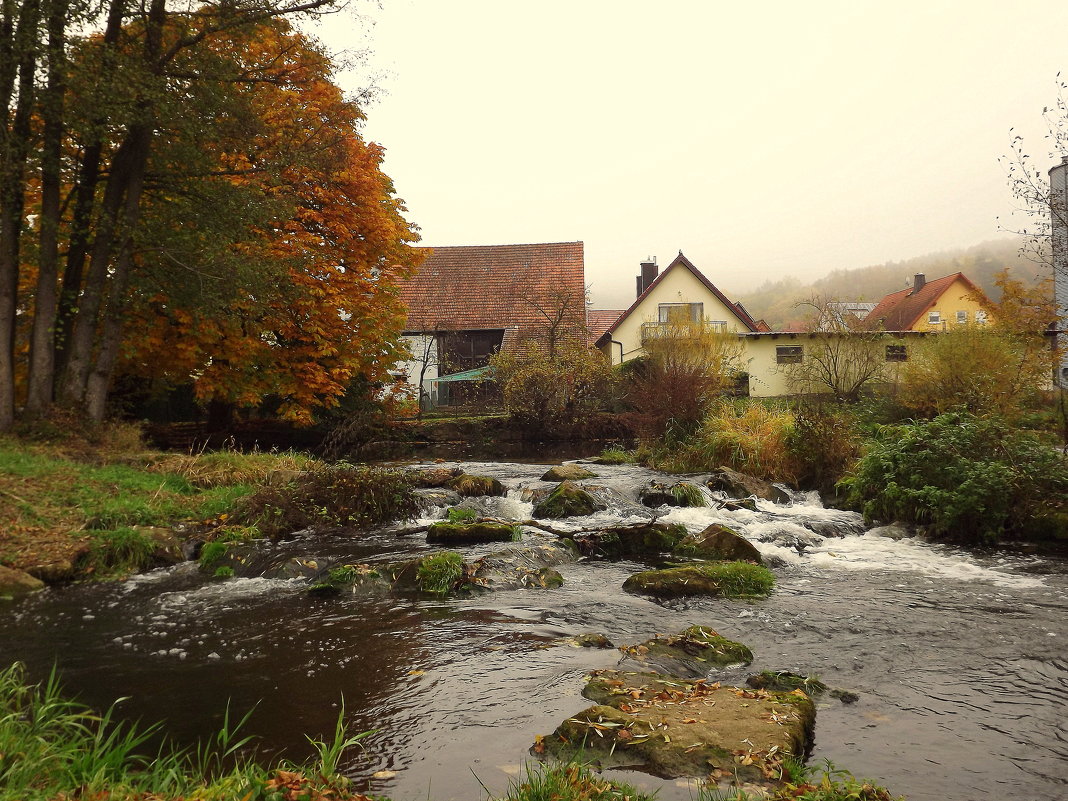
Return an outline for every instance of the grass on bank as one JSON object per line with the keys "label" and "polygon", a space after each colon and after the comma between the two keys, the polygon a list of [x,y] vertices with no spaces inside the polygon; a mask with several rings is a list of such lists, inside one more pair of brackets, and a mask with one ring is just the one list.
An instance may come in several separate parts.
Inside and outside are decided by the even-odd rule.
{"label": "grass on bank", "polygon": [[207,743],[193,749],[177,749],[166,745],[153,750],[148,744],[158,733],[158,727],[140,727],[116,721],[112,709],[101,715],[76,702],[64,698],[54,675],[40,685],[27,684],[22,666],[17,663],[0,673],[0,801],[41,801],[64,798],[103,798],[113,801],[197,799],[201,801],[279,801],[296,797],[310,801],[365,801],[366,797],[348,789],[348,780],[337,771],[340,756],[363,735],[349,735],[341,717],[334,732],[321,739],[308,738],[319,754],[316,761],[303,765],[282,763],[266,768],[249,756],[251,738],[239,735],[240,726],[226,718],[222,728]]}
{"label": "grass on bank", "polygon": [[145,450],[135,436],[127,436],[130,426],[117,426],[124,435],[90,441],[76,433],[64,440],[8,436],[0,437],[0,564],[21,569],[63,562],[78,562],[79,575],[101,576],[144,569],[158,544],[141,528],[220,518],[275,472],[305,469],[315,464],[309,457],[297,454],[219,452],[192,454],[165,454]]}

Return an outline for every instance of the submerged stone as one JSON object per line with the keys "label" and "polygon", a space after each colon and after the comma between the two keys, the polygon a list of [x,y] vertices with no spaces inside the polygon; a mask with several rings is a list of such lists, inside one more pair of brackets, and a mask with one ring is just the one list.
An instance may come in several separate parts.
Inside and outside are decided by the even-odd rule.
{"label": "submerged stone", "polygon": [[320,575],[316,583],[310,586],[308,592],[317,595],[332,595],[344,593],[354,593],[364,590],[383,590],[388,587],[388,583],[382,573],[377,569],[366,564],[346,564],[331,568]]}
{"label": "submerged stone", "polygon": [[784,754],[803,755],[810,744],[816,708],[804,692],[780,693],[724,686],[703,679],[687,680],[665,674],[606,670],[593,673],[583,694],[596,704],[563,722],[552,735],[538,738],[533,752],[564,761],[579,758],[603,768],[630,768],[667,778],[704,777],[719,771],[745,781],[777,780]]}
{"label": "submerged stone", "polygon": [[759,564],[763,563],[760,553],[754,545],[736,532],[725,526],[718,524],[712,524],[699,533],[687,535],[676,547],[674,552],[702,559],[729,561],[749,561]]}
{"label": "submerged stone", "polygon": [[565,463],[551,468],[541,476],[541,480],[548,481],[578,480],[596,477],[595,473],[577,464],[571,463]]}
{"label": "submerged stone", "polygon": [[751,650],[746,646],[723,637],[709,627],[691,626],[679,634],[662,637],[658,636],[639,645],[620,648],[627,661],[636,663],[644,670],[653,669],[657,672],[686,677],[701,678],[708,676],[711,670],[737,664],[748,664],[754,659]]}
{"label": "submerged stone", "polygon": [[680,524],[640,523],[635,525],[611,527],[574,536],[572,539],[584,555],[612,559],[631,557],[653,556],[665,553],[671,553],[687,536],[687,529]]}
{"label": "submerged stone", "polygon": [[468,572],[466,586],[472,589],[495,590],[526,588],[553,588],[563,585],[563,577],[553,566],[577,561],[577,554],[565,545],[554,542],[530,546],[517,546],[493,553],[475,561]]}
{"label": "submerged stone", "polygon": [[790,496],[785,491],[769,482],[759,478],[738,472],[724,466],[710,476],[707,485],[710,490],[723,492],[733,498],[742,498],[752,495],[762,499],[782,504],[790,503]]}
{"label": "submerged stone", "polygon": [[697,564],[659,570],[645,571],[631,576],[623,584],[623,590],[663,598],[707,595],[734,598],[763,598],[769,595],[774,585],[774,575],[764,567],[747,562],[733,562]]}
{"label": "submerged stone", "polygon": [[513,540],[513,526],[504,523],[490,522],[458,523],[441,522],[432,524],[427,531],[427,543],[453,544],[458,545],[491,542],[505,542]]}
{"label": "submerged stone", "polygon": [[593,497],[589,492],[570,481],[564,481],[543,500],[534,506],[532,513],[535,518],[558,519],[562,518],[588,515],[606,509],[607,505]]}

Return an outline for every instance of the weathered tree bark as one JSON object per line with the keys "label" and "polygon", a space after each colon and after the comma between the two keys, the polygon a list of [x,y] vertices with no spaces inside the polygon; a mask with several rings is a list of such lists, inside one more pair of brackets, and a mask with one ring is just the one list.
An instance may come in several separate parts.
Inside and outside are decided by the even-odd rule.
{"label": "weathered tree bark", "polygon": [[42,192],[39,231],[38,277],[35,296],[33,326],[30,345],[27,399],[24,414],[30,418],[38,416],[51,406],[53,397],[54,369],[54,330],[57,308],[57,291],[61,202],[61,151],[64,128],[64,98],[67,66],[66,51],[66,29],[70,0],[46,0],[48,42],[46,54],[48,66],[48,82],[40,104],[40,111],[43,122],[43,137],[41,159],[41,188]]}
{"label": "weathered tree bark", "polygon": [[[9,430],[15,423],[15,330],[20,259],[20,240],[25,199],[24,178],[32,134],[31,123],[34,100],[34,75],[37,59],[40,0],[27,0],[22,4],[17,26],[14,30],[8,63],[0,67],[0,97],[8,98],[8,105],[4,105],[4,123],[0,140],[0,431]],[[13,117],[8,116],[13,91],[16,69],[18,86]],[[9,27],[9,10],[6,3],[1,30]]]}
{"label": "weathered tree bark", "polygon": [[[91,229],[103,150],[103,141],[99,137],[85,147],[79,165],[74,204],[71,219],[67,256],[60,293],[54,335],[54,395],[62,395],[61,382],[66,373],[70,343],[89,250]],[[101,60],[101,70],[96,82],[106,87],[112,81],[115,62],[112,52],[120,37],[127,0],[111,0],[104,34],[101,45],[104,50]],[[94,122],[93,129],[101,131],[106,120],[98,117]]]}

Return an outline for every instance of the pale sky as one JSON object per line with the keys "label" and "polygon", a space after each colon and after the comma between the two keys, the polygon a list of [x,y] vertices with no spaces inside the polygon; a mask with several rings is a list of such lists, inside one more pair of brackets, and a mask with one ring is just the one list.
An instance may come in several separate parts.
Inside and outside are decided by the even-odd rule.
{"label": "pale sky", "polygon": [[[809,281],[833,270],[902,259],[1002,236],[996,218],[1008,216],[1012,204],[998,157],[1007,152],[1013,126],[1044,164],[1042,109],[1057,100],[1056,73],[1068,70],[1068,2],[915,2],[743,2],[555,0],[524,4],[499,0],[384,0],[382,8],[362,7],[373,28],[340,14],[312,29],[331,49],[371,47],[370,65],[385,93],[369,107],[365,135],[387,148],[385,166],[427,245],[484,245],[582,240],[587,278],[597,307],[626,307],[632,300],[639,261],[651,254],[665,267],[680,249],[728,295],[789,274]],[[361,73],[342,73],[341,86],[355,91],[365,79]]]}

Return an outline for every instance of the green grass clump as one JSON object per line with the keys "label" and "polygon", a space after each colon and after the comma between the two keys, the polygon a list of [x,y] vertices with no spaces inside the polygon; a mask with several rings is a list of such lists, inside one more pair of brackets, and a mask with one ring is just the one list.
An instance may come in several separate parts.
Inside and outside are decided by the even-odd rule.
{"label": "green grass clump", "polygon": [[500,801],[653,801],[655,794],[645,793],[628,784],[610,781],[597,775],[587,766],[576,763],[552,764],[529,764],[525,765],[525,773],[522,780],[512,780],[507,795]]}
{"label": "green grass clump", "polygon": [[214,565],[219,561],[224,558],[228,551],[230,546],[227,542],[221,541],[213,541],[204,544],[201,550],[198,562],[202,570],[211,570]]}
{"label": "green grass clump", "polygon": [[707,502],[705,496],[697,486],[693,484],[685,482],[681,482],[672,486],[669,490],[676,501],[678,506],[683,507],[694,507],[698,508],[707,506]]}
{"label": "green grass clump", "polygon": [[614,465],[632,463],[636,461],[634,452],[617,445],[613,445],[603,450],[599,455],[598,460],[601,464]]}
{"label": "green grass clump", "polygon": [[422,560],[417,571],[417,583],[422,591],[431,593],[444,594],[452,590],[462,578],[464,570],[464,563],[461,555],[454,552],[446,551],[426,557]]}
{"label": "green grass clump", "polygon": [[233,568],[226,566],[222,566],[215,569],[213,576],[216,578],[233,578],[235,574]]}
{"label": "green grass clump", "polygon": [[122,527],[108,531],[94,532],[88,558],[89,568],[99,577],[111,575],[127,575],[132,572],[142,571],[150,566],[158,545],[148,534],[129,527]]}
{"label": "green grass clump", "polygon": [[336,772],[342,753],[364,735],[349,735],[341,713],[334,734],[322,739],[309,738],[320,758],[307,765],[279,764],[273,768],[259,765],[249,747],[252,738],[237,736],[243,720],[233,726],[227,714],[221,730],[195,750],[148,746],[158,736],[159,726],[141,727],[115,721],[113,709],[101,714],[64,698],[55,675],[39,685],[28,684],[23,666],[16,664],[0,672],[0,799],[26,801],[67,798],[95,798],[110,801],[142,801],[146,799],[197,799],[201,801],[228,801],[239,798],[260,801],[288,798],[329,798],[339,801],[357,801],[366,798],[348,789],[348,781]]}
{"label": "green grass clump", "polygon": [[774,574],[764,566],[742,561],[704,564],[700,566],[701,572],[719,583],[723,595],[727,597],[743,598],[750,597],[768,597],[774,588],[775,582]]}
{"label": "green grass clump", "polygon": [[475,522],[478,516],[476,511],[472,509],[459,507],[452,507],[447,510],[446,522],[457,524],[463,524]]}

